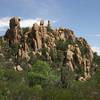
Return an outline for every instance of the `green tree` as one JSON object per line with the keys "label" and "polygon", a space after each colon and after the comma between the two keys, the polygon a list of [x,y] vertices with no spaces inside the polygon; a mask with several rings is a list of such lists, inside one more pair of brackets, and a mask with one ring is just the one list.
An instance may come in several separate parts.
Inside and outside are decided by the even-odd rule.
{"label": "green tree", "polygon": [[37,60],[32,66],[32,67],[28,72],[28,76],[29,84],[30,86],[37,85],[41,85],[42,86],[48,83],[50,79],[51,74],[50,76],[51,72],[51,70],[50,66],[47,62],[39,60]]}
{"label": "green tree", "polygon": [[96,54],[98,53],[94,52],[94,60],[93,58],[94,64],[100,65],[100,56]]}

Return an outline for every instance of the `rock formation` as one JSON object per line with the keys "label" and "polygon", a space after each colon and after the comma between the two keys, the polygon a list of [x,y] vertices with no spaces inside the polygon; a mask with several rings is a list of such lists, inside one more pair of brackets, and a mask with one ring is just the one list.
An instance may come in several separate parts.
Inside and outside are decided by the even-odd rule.
{"label": "rock formation", "polygon": [[18,17],[14,17],[10,19],[9,26],[10,27],[7,31],[4,37],[7,39],[10,44],[17,43],[20,41],[21,35],[20,21],[20,18]]}
{"label": "rock formation", "polygon": [[[89,45],[85,39],[81,37],[77,38],[72,30],[64,28],[54,29],[52,29],[50,21],[48,21],[48,25],[46,26],[44,26],[44,21],[42,20],[40,21],[40,25],[36,24],[38,23],[33,23],[31,30],[30,30],[24,34],[21,33],[22,31],[20,27],[20,20],[18,17],[14,17],[10,19],[9,27],[10,27],[7,31],[5,35],[5,39],[9,42],[9,46],[11,44],[19,44],[20,46],[20,47],[16,56],[17,56],[17,61],[21,56],[21,59],[27,59],[28,62],[31,58],[30,55],[30,51],[32,51],[32,56],[44,57],[45,59],[51,63],[54,61],[53,55],[57,53],[58,49],[59,50],[63,52],[62,55],[64,56],[62,60],[63,65],[64,65],[68,66],[69,70],[73,71],[73,72],[77,70],[78,69],[83,69],[83,75],[82,73],[79,77],[79,80],[88,80],[91,76],[91,70],[93,57],[93,53]],[[64,44],[62,45],[64,46],[59,49],[59,46],[61,46],[63,42]],[[61,45],[58,44],[60,41],[61,43]],[[17,66],[20,65],[19,62]]]}

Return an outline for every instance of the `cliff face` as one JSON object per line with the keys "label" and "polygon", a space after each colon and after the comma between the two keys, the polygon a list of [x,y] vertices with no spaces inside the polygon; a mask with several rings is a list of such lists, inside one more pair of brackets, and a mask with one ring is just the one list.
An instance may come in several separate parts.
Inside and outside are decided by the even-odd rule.
{"label": "cliff face", "polygon": [[[73,31],[69,29],[64,28],[52,29],[50,22],[49,20],[47,26],[44,26],[44,21],[42,20],[40,21],[40,25],[39,25],[36,23],[34,23],[31,29],[26,32],[20,28],[20,20],[18,17],[14,17],[10,19],[9,25],[10,27],[7,31],[4,37],[4,39],[5,39],[3,44],[6,44],[6,46],[0,48],[0,49],[5,51],[1,55],[6,57],[8,54],[6,53],[10,53],[10,54],[9,58],[8,56],[9,62],[12,62],[15,70],[22,71],[23,69],[23,65],[21,61],[24,60],[24,62],[27,62],[28,66],[31,67],[31,62],[35,59],[41,59],[46,61],[50,63],[51,65],[57,62],[61,63],[60,64],[60,66],[66,66],[68,69],[69,70],[74,72],[77,73],[77,71],[80,71],[80,75],[79,73],[78,78],[80,80],[89,80],[87,79],[91,78],[91,72],[93,56],[93,52],[92,52],[91,48],[87,42],[83,37],[76,37]],[[9,46],[9,50],[7,50],[7,46]],[[58,67],[56,63],[56,68]],[[24,66],[25,68],[25,63]]]}

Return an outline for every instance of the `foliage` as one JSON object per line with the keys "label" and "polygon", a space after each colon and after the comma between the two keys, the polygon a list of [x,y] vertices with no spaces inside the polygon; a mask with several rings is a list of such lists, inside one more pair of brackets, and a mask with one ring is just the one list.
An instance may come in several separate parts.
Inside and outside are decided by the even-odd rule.
{"label": "foliage", "polygon": [[54,79],[50,77],[54,76],[50,74],[52,74],[52,71],[49,64],[47,62],[38,60],[32,65],[32,67],[28,72],[28,78],[30,86],[36,85],[40,85],[43,86],[47,84],[49,84],[50,81],[53,81],[49,79]]}
{"label": "foliage", "polygon": [[93,60],[95,64],[100,65],[100,55],[99,57],[95,51],[94,56],[94,60]]}
{"label": "foliage", "polygon": [[[94,75],[91,80],[84,82],[74,81],[76,80],[72,81],[71,77],[73,77],[72,74],[68,76],[71,79],[69,79],[72,83],[71,87],[66,89],[56,86],[52,86],[52,84],[47,84],[43,85],[44,83],[45,82],[49,80],[53,80],[53,83],[57,78],[55,74],[54,75],[55,71],[54,73],[52,70],[50,74],[51,67],[50,69],[50,65],[43,61],[36,61],[35,63],[34,61],[32,68],[28,71],[26,70],[21,72],[17,72],[12,69],[5,68],[4,66],[0,66],[0,100],[46,100],[67,100],[65,99],[72,100],[99,100],[100,98],[100,68],[98,67],[95,74]],[[33,78],[32,78],[34,81],[34,78],[38,77],[36,81],[37,81],[31,88],[29,84],[28,85],[29,80],[28,78],[31,76],[26,76],[33,71],[35,74],[35,76],[34,75],[30,77],[35,77]],[[44,80],[38,81],[40,78]],[[39,76],[38,74],[39,72]],[[41,65],[43,66],[40,66]],[[45,68],[47,69],[44,69]]]}
{"label": "foliage", "polygon": [[[22,72],[18,72],[13,69],[13,65],[12,63],[16,61],[15,57],[18,52],[19,46],[19,44],[9,46],[7,43],[1,43],[0,41],[0,45],[4,45],[2,47],[2,52],[5,56],[6,57],[0,56],[0,100],[67,100],[100,100],[100,56],[97,55],[97,53],[94,53],[94,61],[93,63],[98,66],[93,74],[94,74],[91,79],[85,82],[81,82],[74,80],[75,78],[75,73],[69,71],[67,66],[63,64],[64,60],[64,54],[67,53],[63,51],[66,51],[69,44],[75,44],[75,42],[71,40],[66,40],[68,41],[59,40],[61,41],[57,41],[56,44],[57,46],[51,50],[50,54],[53,62],[46,61],[42,61],[46,59],[39,60],[39,58],[35,57],[36,56],[31,57],[32,55],[30,52],[30,56],[31,58],[29,62],[22,62],[24,66],[23,70]],[[83,56],[87,52],[86,48],[83,47],[78,44],[81,50]],[[44,55],[46,54],[47,50],[48,49],[45,49],[41,50]],[[82,73],[81,70],[83,69],[79,69],[75,71],[78,73]],[[32,67],[30,68],[28,68],[28,63],[32,65]],[[28,28],[24,30],[25,32],[28,31]],[[11,61],[9,61],[10,58],[14,59]],[[63,83],[64,80],[64,85]]]}
{"label": "foliage", "polygon": [[27,28],[22,28],[23,32],[23,34],[24,34],[29,31],[29,27],[25,27]]}

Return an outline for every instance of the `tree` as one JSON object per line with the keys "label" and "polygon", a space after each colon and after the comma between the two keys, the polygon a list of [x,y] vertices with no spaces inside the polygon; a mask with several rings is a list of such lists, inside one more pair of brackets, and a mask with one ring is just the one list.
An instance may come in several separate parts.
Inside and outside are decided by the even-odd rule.
{"label": "tree", "polygon": [[32,67],[28,72],[28,76],[29,84],[30,86],[37,85],[42,85],[46,84],[49,80],[50,73],[51,69],[49,64],[47,62],[39,60],[37,60],[32,66]]}
{"label": "tree", "polygon": [[100,56],[96,54],[98,53],[94,52],[94,57],[93,62],[94,64],[99,66],[100,64]]}

